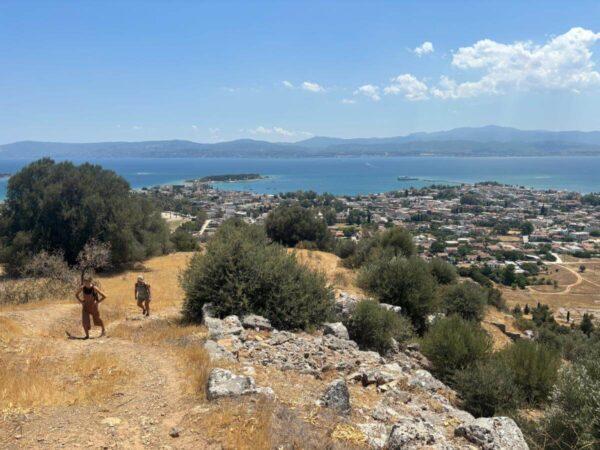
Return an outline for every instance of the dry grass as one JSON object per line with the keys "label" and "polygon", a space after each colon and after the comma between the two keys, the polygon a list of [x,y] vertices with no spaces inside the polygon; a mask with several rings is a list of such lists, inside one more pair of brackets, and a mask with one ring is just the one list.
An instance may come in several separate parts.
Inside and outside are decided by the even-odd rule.
{"label": "dry grass", "polygon": [[224,449],[249,450],[264,450],[272,448],[271,424],[274,407],[273,403],[264,398],[249,398],[242,401],[236,400],[224,400],[220,401],[217,409],[211,410],[209,414],[198,418],[199,424],[202,428],[203,435],[211,441],[220,443]]}
{"label": "dry grass", "polygon": [[107,296],[106,300],[101,306],[101,314],[108,322],[123,319],[130,315],[140,314],[141,310],[137,306],[134,296],[134,286],[138,275],[143,275],[145,279],[151,286],[153,299],[150,305],[151,313],[171,309],[180,308],[183,300],[183,292],[179,284],[179,274],[185,267],[193,253],[175,253],[169,255],[152,258],[144,263],[143,269],[138,271],[128,271],[115,276],[107,276],[99,278],[101,289]]}
{"label": "dry grass", "polygon": [[326,276],[329,283],[334,289],[344,291],[357,296],[364,296],[364,292],[356,285],[356,273],[349,269],[342,267],[340,258],[333,254],[325,252],[301,249],[290,249],[289,251],[295,254],[299,262],[306,265],[310,268],[314,270],[323,272]]}
{"label": "dry grass", "polygon": [[67,362],[53,356],[55,352],[50,345],[37,345],[19,358],[6,358],[4,363],[0,368],[0,411],[15,411],[33,409],[44,406],[66,406],[78,404],[98,404],[112,395],[127,379],[131,374],[114,355],[99,351],[79,354]]}
{"label": "dry grass", "polygon": [[111,336],[127,340],[138,344],[163,347],[166,351],[177,356],[186,381],[185,390],[187,394],[205,398],[205,388],[212,365],[209,356],[201,344],[206,340],[207,330],[201,326],[185,324],[175,319],[164,319],[151,321],[125,322],[119,324],[111,330]]}
{"label": "dry grass", "polygon": [[22,331],[21,327],[9,318],[0,316],[0,343],[8,344],[15,338],[20,335],[21,335]]}

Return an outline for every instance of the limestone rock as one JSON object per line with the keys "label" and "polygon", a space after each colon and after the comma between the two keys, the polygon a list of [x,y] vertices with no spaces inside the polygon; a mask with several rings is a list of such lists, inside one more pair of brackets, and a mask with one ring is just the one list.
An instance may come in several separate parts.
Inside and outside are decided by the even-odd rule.
{"label": "limestone rock", "polygon": [[400,450],[419,449],[428,446],[434,445],[438,448],[442,448],[446,446],[446,441],[443,435],[439,433],[433,425],[421,419],[413,417],[403,417],[394,425],[387,441],[386,448],[390,450]]}
{"label": "limestone rock", "polygon": [[238,316],[232,315],[226,317],[222,320],[210,317],[204,317],[204,323],[208,329],[208,338],[211,339],[216,340],[235,335],[239,335],[244,330]]}
{"label": "limestone rock", "polygon": [[211,371],[209,376],[207,388],[207,399],[212,400],[223,397],[233,397],[258,393],[257,389],[255,385],[254,379],[248,376],[237,375],[227,370],[216,368]]}
{"label": "limestone rock", "polygon": [[431,373],[423,369],[418,369],[414,374],[409,381],[409,385],[419,387],[426,390],[430,391],[434,391],[448,389],[446,385],[431,375]]}
{"label": "limestone rock", "polygon": [[358,424],[358,427],[366,437],[368,445],[375,448],[382,448],[385,446],[390,430],[384,424],[380,423],[364,423],[362,424]]}
{"label": "limestone rock", "polygon": [[212,360],[224,359],[233,361],[235,358],[233,354],[224,347],[218,343],[214,341],[209,339],[204,344],[204,348],[207,352]]}
{"label": "limestone rock", "polygon": [[270,322],[267,318],[258,315],[252,314],[248,314],[250,315],[245,315],[242,319],[242,326],[246,328],[265,330],[269,331],[273,329],[273,328]]}
{"label": "limestone rock", "polygon": [[522,432],[513,420],[507,417],[493,417],[491,418],[481,418],[477,419],[472,422],[460,425],[455,430],[455,435],[463,437],[483,450],[528,450],[529,448],[524,439]]}
{"label": "limestone rock", "polygon": [[350,403],[350,395],[345,380],[339,379],[330,383],[327,387],[321,401],[323,405],[336,411],[343,414],[348,414],[351,408]]}
{"label": "limestone rock", "polygon": [[324,335],[333,335],[338,338],[348,340],[349,336],[347,328],[340,322],[336,322],[332,323],[323,323],[323,331]]}

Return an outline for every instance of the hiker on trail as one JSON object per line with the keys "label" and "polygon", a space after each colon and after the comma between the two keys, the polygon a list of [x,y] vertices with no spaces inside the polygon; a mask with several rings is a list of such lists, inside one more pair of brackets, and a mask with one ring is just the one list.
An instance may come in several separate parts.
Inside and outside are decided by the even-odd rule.
{"label": "hiker on trail", "polygon": [[92,317],[94,326],[101,326],[101,336],[105,336],[105,329],[104,324],[100,316],[98,306],[107,296],[94,285],[93,285],[91,276],[83,279],[83,283],[75,295],[77,299],[82,305],[82,323],[85,334],[85,339],[89,339],[89,332],[91,327],[90,316]]}
{"label": "hiker on trail", "polygon": [[140,275],[137,279],[135,286],[135,299],[137,300],[137,304],[142,310],[143,315],[149,316],[150,312],[149,307],[151,299],[152,301],[151,289],[150,284],[144,281],[144,277]]}

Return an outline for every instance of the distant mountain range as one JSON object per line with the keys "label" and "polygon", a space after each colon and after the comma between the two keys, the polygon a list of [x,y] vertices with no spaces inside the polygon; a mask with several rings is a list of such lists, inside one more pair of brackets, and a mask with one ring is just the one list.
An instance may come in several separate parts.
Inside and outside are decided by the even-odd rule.
{"label": "distant mountain range", "polygon": [[413,133],[405,136],[381,138],[363,138],[347,139],[327,137],[314,137],[294,143],[277,143],[248,139],[208,144],[182,140],[126,142],[73,143],[22,141],[0,146],[0,158],[38,158],[46,156],[58,158],[154,157],[270,157],[274,158],[297,157],[387,156],[564,156],[587,155],[600,156],[600,132],[525,130],[495,126],[486,126],[475,128],[458,128],[446,131]]}

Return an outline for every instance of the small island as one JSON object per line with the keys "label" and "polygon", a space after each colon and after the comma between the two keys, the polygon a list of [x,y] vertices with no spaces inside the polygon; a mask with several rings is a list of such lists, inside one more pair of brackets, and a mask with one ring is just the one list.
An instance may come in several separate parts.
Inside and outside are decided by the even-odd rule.
{"label": "small island", "polygon": [[418,178],[406,176],[398,176],[398,181],[417,181],[420,179]]}
{"label": "small island", "polygon": [[0,173],[0,179],[9,178],[13,175],[10,173]]}
{"label": "small island", "polygon": [[251,181],[267,178],[256,173],[242,173],[240,174],[234,174],[212,175],[203,177],[198,180],[200,182],[228,182]]}

